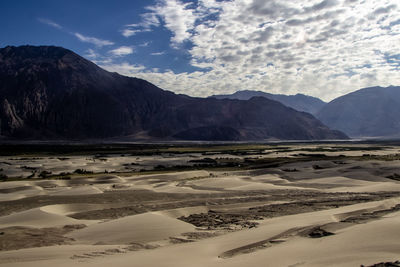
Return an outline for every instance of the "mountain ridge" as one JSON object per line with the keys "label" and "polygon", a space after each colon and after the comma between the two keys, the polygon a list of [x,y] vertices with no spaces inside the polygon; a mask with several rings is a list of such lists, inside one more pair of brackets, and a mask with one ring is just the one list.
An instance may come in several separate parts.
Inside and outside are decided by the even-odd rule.
{"label": "mountain ridge", "polygon": [[255,96],[259,96],[263,97],[280,102],[281,103],[296,110],[301,111],[307,112],[314,115],[327,103],[318,98],[298,93],[298,94],[294,95],[274,94],[261,91],[251,90],[242,90],[236,92],[232,94],[220,95],[213,95],[209,98],[227,99],[231,99],[248,100]]}
{"label": "mountain ridge", "polygon": [[343,131],[349,135],[355,137],[368,137],[391,136],[397,135],[400,131],[400,86],[391,86],[385,87],[375,86],[360,89],[337,98],[326,104],[316,116],[327,125]]}
{"label": "mountain ridge", "polygon": [[67,49],[53,46],[26,46],[16,47],[8,46],[0,50],[0,134],[7,137],[20,138],[76,138],[80,139],[143,135],[151,139],[212,140],[228,140],[297,139],[305,140],[316,139],[341,139],[348,138],[343,133],[331,130],[309,114],[295,111],[275,101],[264,98],[256,98],[250,101],[195,98],[163,90],[144,80],[109,72]]}

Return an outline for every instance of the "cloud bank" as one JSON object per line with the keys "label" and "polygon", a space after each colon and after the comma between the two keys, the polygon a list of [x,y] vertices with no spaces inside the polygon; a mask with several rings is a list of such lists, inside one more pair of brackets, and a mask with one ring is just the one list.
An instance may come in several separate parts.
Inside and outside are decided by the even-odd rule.
{"label": "cloud bank", "polygon": [[[400,84],[400,77],[398,73],[400,64],[400,4],[395,0],[365,0],[361,1],[347,0],[305,0],[301,1],[281,0],[233,0],[229,1],[201,0],[193,2],[174,0],[165,0],[148,7],[148,13],[143,14],[141,23],[126,26],[124,36],[129,37],[140,31],[148,31],[153,27],[164,27],[171,32],[170,46],[176,49],[183,49],[181,45],[186,42],[190,44],[189,52],[191,59],[191,65],[201,70],[194,72],[175,73],[171,71],[157,72],[126,63],[117,70],[124,74],[144,78],[165,89],[196,96],[231,93],[241,89],[260,90],[276,93],[294,94],[299,92],[330,100],[338,96],[366,86]],[[118,66],[114,64],[102,64],[106,68],[115,72]]]}

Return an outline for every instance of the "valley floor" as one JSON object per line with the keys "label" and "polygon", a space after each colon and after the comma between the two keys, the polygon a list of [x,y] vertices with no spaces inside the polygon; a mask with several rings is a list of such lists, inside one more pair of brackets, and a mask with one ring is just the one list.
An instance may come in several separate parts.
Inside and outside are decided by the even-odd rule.
{"label": "valley floor", "polygon": [[[0,266],[9,266],[209,266],[400,266],[400,231],[400,147],[396,144],[326,144],[231,145],[173,146],[72,148],[63,147],[56,151],[48,151],[44,148],[5,147],[0,157],[0,242]],[[383,265],[387,261],[394,265]]]}

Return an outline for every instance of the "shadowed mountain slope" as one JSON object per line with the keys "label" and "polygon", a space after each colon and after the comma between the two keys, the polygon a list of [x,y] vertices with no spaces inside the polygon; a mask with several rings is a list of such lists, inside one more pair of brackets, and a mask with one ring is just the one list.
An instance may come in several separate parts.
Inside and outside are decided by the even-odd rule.
{"label": "shadowed mountain slope", "polygon": [[278,139],[341,139],[346,137],[343,133],[331,130],[309,114],[296,111],[277,102],[263,98],[253,98],[249,101],[194,98],[165,91],[142,79],[127,77],[105,71],[91,62],[64,48],[49,46],[29,46],[13,47],[9,46],[0,50],[0,135],[13,138],[46,139],[80,139],[122,137],[164,140],[257,140],[273,138]]}
{"label": "shadowed mountain slope", "polygon": [[258,96],[263,97],[280,102],[281,103],[296,110],[301,111],[307,112],[312,114],[316,114],[326,103],[318,98],[309,96],[302,94],[291,95],[273,94],[260,91],[245,90],[241,91],[238,91],[232,94],[228,95],[214,95],[210,98],[227,99],[231,99],[248,100],[253,97]]}
{"label": "shadowed mountain slope", "polygon": [[365,88],[340,97],[332,101],[323,107],[321,111],[316,116],[327,125],[331,127],[342,131],[351,136],[358,137],[398,136],[400,132],[400,87],[390,86],[385,88],[381,87],[375,87]]}

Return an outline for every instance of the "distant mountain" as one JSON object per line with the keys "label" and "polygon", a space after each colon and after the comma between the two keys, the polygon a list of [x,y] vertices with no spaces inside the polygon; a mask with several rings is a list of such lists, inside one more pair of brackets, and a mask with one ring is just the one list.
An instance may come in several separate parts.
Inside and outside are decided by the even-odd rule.
{"label": "distant mountain", "polygon": [[161,89],[144,80],[127,77],[105,71],[91,62],[64,48],[48,46],[30,46],[12,47],[0,48],[0,135],[13,138],[46,139],[79,139],[121,137],[128,137],[133,139],[184,140],[259,140],[271,138],[278,139],[342,139],[346,137],[343,133],[331,130],[311,115],[293,110],[275,101],[259,97],[248,101],[195,98],[176,94]]}
{"label": "distant mountain", "polygon": [[297,110],[307,112],[312,114],[316,114],[326,103],[318,98],[309,96],[302,94],[291,95],[273,94],[260,91],[242,90],[244,91],[238,91],[232,94],[228,95],[214,95],[210,96],[211,98],[224,99],[231,99],[248,100],[253,97],[257,96],[260,97],[264,97],[273,100],[277,101],[287,106]]}
{"label": "distant mountain", "polygon": [[353,137],[367,137],[390,136],[398,136],[400,133],[400,87],[392,86],[386,88],[378,87],[373,87],[361,89],[338,98],[325,105],[317,115],[320,120],[330,127],[340,130]]}

